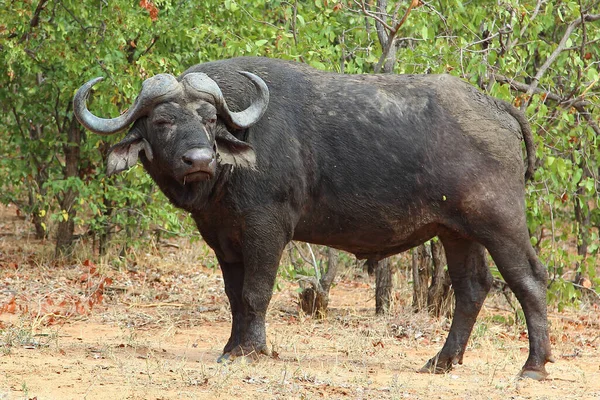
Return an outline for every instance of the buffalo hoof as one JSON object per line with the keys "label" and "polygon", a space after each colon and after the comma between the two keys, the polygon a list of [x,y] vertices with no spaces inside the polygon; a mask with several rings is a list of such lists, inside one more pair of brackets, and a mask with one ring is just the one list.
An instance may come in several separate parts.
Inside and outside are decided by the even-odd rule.
{"label": "buffalo hoof", "polygon": [[555,358],[550,353],[545,357],[545,362],[532,362],[529,367],[527,362],[518,375],[519,378],[528,378],[533,379],[538,381],[545,380],[549,374],[547,372],[545,368],[545,363],[549,362],[554,364]]}
{"label": "buffalo hoof", "polygon": [[219,363],[224,365],[237,364],[249,364],[257,360],[257,359],[250,356],[237,356],[230,354],[232,353],[227,353],[222,355],[217,359],[217,363]]}
{"label": "buffalo hoof", "polygon": [[420,369],[416,372],[422,373],[437,374],[444,374],[452,370],[454,364],[462,364],[462,359],[457,356],[451,359],[440,359],[439,354],[431,359]]}
{"label": "buffalo hoof", "polygon": [[261,356],[266,356],[270,357],[271,355],[266,346],[263,350],[259,351],[254,350],[253,348],[249,350],[245,350],[239,346],[235,348],[230,352],[223,353],[217,360],[217,363],[221,363],[225,364],[229,363],[242,361],[243,362],[250,363],[256,361],[258,361]]}
{"label": "buffalo hoof", "polygon": [[217,363],[221,363],[226,364],[231,363],[233,360],[232,356],[231,358],[231,353],[223,353],[222,355],[218,357],[217,362]]}
{"label": "buffalo hoof", "polygon": [[435,359],[430,360],[420,369],[416,372],[422,373],[435,374],[444,374],[452,370],[452,363],[441,363],[436,361]]}
{"label": "buffalo hoof", "polygon": [[246,346],[238,346],[233,349],[230,353],[232,357],[245,357],[253,360],[257,360],[260,356],[264,355],[267,356],[271,356],[269,349],[265,346],[256,346],[248,345]]}
{"label": "buffalo hoof", "polygon": [[545,369],[545,367],[540,368],[542,369],[534,369],[536,370],[523,368],[520,372],[518,376],[520,378],[529,378],[537,381],[541,381],[546,379],[548,375],[548,374]]}

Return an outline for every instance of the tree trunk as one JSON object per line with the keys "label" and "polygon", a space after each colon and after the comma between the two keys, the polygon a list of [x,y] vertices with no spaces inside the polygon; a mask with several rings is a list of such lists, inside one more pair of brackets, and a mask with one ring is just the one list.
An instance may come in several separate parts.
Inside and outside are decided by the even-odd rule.
{"label": "tree trunk", "polygon": [[[46,171],[46,164],[44,163],[33,155],[33,161],[36,167],[35,181],[35,185],[30,185],[28,189],[28,197],[29,207],[36,234],[36,239],[45,239],[48,235],[46,222],[46,215],[42,216],[41,211],[39,206],[40,202],[37,198],[38,195],[43,199],[46,194],[45,184],[48,179],[48,175]],[[43,128],[41,125],[32,125],[29,130],[30,140],[40,140]]]}
{"label": "tree trunk", "polygon": [[384,315],[390,313],[393,284],[392,281],[392,271],[388,257],[376,263],[375,273],[376,271],[376,315]]}
{"label": "tree trunk", "polygon": [[[72,217],[74,213],[68,211],[74,202],[75,196],[72,190],[68,190],[60,204],[62,210],[67,210],[67,214],[63,213],[63,220],[59,221],[57,228],[56,238],[55,257],[70,256],[72,252],[73,242],[74,223]],[[64,220],[65,217],[69,219]]]}
{"label": "tree trunk", "polygon": [[301,308],[306,315],[318,318],[325,318],[327,314],[329,299],[329,293],[320,288],[312,284],[310,286],[305,288],[299,295]]}
{"label": "tree trunk", "polygon": [[[586,188],[579,186],[576,192],[576,195],[573,200],[574,202],[574,209],[575,219],[577,223],[577,252],[580,257],[581,255],[581,261],[576,263],[576,275],[574,281],[575,283],[580,284],[584,277],[582,273],[582,266],[587,258],[589,239],[589,228],[591,224],[591,218],[589,208],[587,205],[582,206],[580,198],[584,198]],[[584,172],[580,181],[578,184],[589,176],[590,176],[590,172],[585,166],[583,160],[580,166]]]}
{"label": "tree trunk", "polygon": [[367,259],[364,264],[363,269],[363,271],[366,271],[370,277],[374,275],[375,275],[376,269],[377,269],[378,261],[374,259]]}
{"label": "tree trunk", "polygon": [[[62,219],[58,224],[56,240],[55,256],[57,257],[71,254],[73,246],[74,219],[76,212],[73,207],[79,194],[74,188],[71,187],[66,189],[62,198],[59,202],[63,215]],[[67,142],[64,144],[63,149],[65,156],[65,161],[64,176],[65,180],[79,176],[80,151],[80,147],[82,135],[82,129],[74,117],[71,121],[67,134]]]}
{"label": "tree trunk", "polygon": [[[380,60],[375,67],[374,73],[392,73],[395,65],[397,48],[395,42],[395,34],[391,34],[385,30],[385,29],[382,23],[376,20],[375,22],[379,41],[383,53]],[[387,0],[378,0],[376,6],[376,11],[382,15],[386,15]],[[392,15],[392,23],[396,25],[396,15]]]}
{"label": "tree trunk", "polygon": [[423,244],[422,244],[412,250],[413,291],[413,308],[415,312],[423,311],[427,308],[429,279],[431,275],[430,271],[431,267],[431,256],[428,248]]}
{"label": "tree trunk", "polygon": [[446,263],[443,247],[441,242],[432,240],[427,244],[423,244],[413,249],[412,255],[413,263],[413,308],[415,312],[427,310],[431,314],[435,316],[447,315],[451,314],[453,303],[451,283],[448,273],[445,269]]}
{"label": "tree trunk", "polygon": [[98,248],[99,256],[104,256],[106,254],[110,240],[112,236],[110,219],[112,215],[113,211],[112,201],[106,197],[103,200],[105,207],[104,215],[105,219],[104,223],[100,231],[99,235]]}
{"label": "tree trunk", "polygon": [[451,281],[448,273],[445,268],[447,264],[443,247],[440,241],[431,241],[431,251],[433,267],[432,281],[428,291],[428,296],[427,303],[430,314],[439,317],[443,315],[449,316],[452,312],[452,308],[453,304],[452,297]]}
{"label": "tree trunk", "polygon": [[[28,191],[28,196],[29,208],[31,211],[32,222],[33,222],[36,234],[36,239],[45,239],[47,236],[47,227],[45,223],[46,218],[41,216],[40,212],[40,208],[38,206],[38,202],[35,198],[36,194],[31,186]],[[36,179],[36,182],[44,182],[39,175]],[[45,195],[40,186],[39,195],[41,196]]]}
{"label": "tree trunk", "polygon": [[[112,227],[111,220],[114,210],[113,201],[106,194],[103,198],[104,210],[103,214],[104,220],[103,226],[100,229],[98,237],[98,253],[100,257],[106,255],[108,249],[108,245],[112,237]],[[110,148],[110,144],[106,142],[102,142],[98,148],[102,157],[102,165],[106,165]],[[104,189],[104,193],[106,193],[106,187],[110,181],[106,178],[103,183]],[[113,185],[114,181],[112,181]]]}
{"label": "tree trunk", "polygon": [[[321,279],[319,279],[315,276],[313,280],[307,280],[309,286],[303,289],[299,296],[299,302],[301,308],[305,314],[322,318],[326,317],[329,300],[329,292],[332,284],[337,272],[338,256],[337,251],[328,247],[327,254],[327,271],[320,270]],[[319,268],[317,265],[315,268]]]}

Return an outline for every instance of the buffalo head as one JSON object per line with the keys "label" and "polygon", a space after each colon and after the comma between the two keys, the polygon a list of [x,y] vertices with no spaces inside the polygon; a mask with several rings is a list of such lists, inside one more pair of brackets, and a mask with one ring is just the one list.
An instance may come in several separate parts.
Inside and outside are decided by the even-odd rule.
{"label": "buffalo head", "polygon": [[96,78],[89,81],[78,90],[74,98],[74,115],[87,129],[98,134],[107,135],[123,131],[133,122],[133,126],[123,140],[111,148],[108,158],[108,173],[113,174],[129,168],[136,163],[140,152],[145,154],[144,164],[152,175],[160,175],[183,184],[208,180],[215,176],[217,162],[251,167],[256,159],[252,147],[234,136],[229,130],[243,130],[255,124],[265,112],[269,101],[269,91],[264,81],[252,73],[241,71],[253,84],[259,97],[245,110],[238,112],[230,111],[219,87],[215,81],[203,73],[188,73],[179,79],[167,74],[160,74],[144,81],[141,91],[131,108],[119,117],[111,119],[98,118],[87,109],[86,102],[90,88],[104,78]]}

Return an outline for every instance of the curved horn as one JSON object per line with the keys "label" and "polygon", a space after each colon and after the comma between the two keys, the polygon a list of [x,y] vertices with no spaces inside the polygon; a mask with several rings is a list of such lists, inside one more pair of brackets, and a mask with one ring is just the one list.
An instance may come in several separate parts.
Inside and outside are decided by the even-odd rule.
{"label": "curved horn", "polygon": [[73,104],[74,113],[76,117],[83,126],[89,130],[98,134],[107,135],[119,132],[125,129],[134,121],[147,113],[150,107],[160,101],[164,101],[181,93],[183,89],[176,79],[173,75],[163,74],[159,74],[155,76],[145,80],[142,85],[142,89],[131,108],[119,117],[108,119],[98,117],[92,114],[87,108],[86,104],[90,89],[97,83],[104,78],[100,77],[90,80],[79,88],[74,97]]}
{"label": "curved horn", "polygon": [[225,118],[227,123],[237,129],[245,129],[255,124],[263,116],[267,109],[269,101],[269,90],[265,82],[258,76],[249,72],[243,71],[237,71],[241,74],[248,78],[254,85],[257,90],[258,96],[247,109],[239,112],[234,112],[230,111],[219,87],[215,81],[203,73],[190,73],[184,76],[182,80],[184,86],[188,86],[197,91],[212,95],[214,99],[220,115]]}

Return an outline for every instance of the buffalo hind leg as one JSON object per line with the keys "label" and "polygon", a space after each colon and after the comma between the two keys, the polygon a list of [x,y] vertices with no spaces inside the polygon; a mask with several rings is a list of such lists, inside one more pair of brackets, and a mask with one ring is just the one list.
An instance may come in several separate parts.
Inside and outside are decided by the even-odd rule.
{"label": "buffalo hind leg", "polygon": [[444,373],[452,369],[453,364],[462,364],[463,356],[474,324],[488,292],[492,284],[492,277],[486,262],[485,248],[477,242],[461,238],[451,237],[441,237],[447,257],[448,269],[455,295],[455,310],[450,331],[443,347],[437,355],[429,360],[419,372],[434,373]]}
{"label": "buffalo hind leg", "polygon": [[547,322],[547,302],[546,298],[547,270],[539,260],[530,244],[528,235],[523,234],[520,240],[513,240],[515,236],[502,240],[498,237],[495,243],[487,247],[500,272],[510,288],[515,294],[522,307],[526,320],[529,338],[529,356],[519,375],[523,377],[527,377],[538,380],[545,379],[548,375],[545,368],[546,362],[554,362],[551,352]]}

